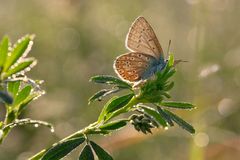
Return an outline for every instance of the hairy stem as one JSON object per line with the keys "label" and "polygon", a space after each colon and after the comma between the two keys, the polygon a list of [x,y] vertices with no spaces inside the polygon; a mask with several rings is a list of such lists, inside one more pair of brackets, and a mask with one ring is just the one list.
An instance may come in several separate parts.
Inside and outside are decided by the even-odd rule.
{"label": "hairy stem", "polygon": [[[28,159],[31,160],[39,160],[48,150],[49,149],[57,144],[73,138],[75,138],[82,137],[82,136],[95,133],[95,134],[99,134],[102,132],[96,132],[101,124],[100,124],[96,121],[83,129],[76,132],[64,138],[58,142],[54,144],[50,147],[39,152],[30,158]],[[105,123],[111,119],[119,115],[127,112],[131,109],[137,104],[140,103],[140,99],[139,98],[135,96],[129,102],[129,103],[122,108],[114,112],[113,113],[113,114],[104,121]]]}
{"label": "hairy stem", "polygon": [[83,129],[76,132],[66,137],[59,141],[60,142],[55,143],[48,148],[46,149],[44,149],[36,154],[27,160],[39,160],[47,151],[47,150],[51,148],[59,143],[63,142],[70,139],[75,138],[81,137],[90,133],[93,131],[95,131],[97,129],[96,124],[97,126],[97,122],[95,122],[91,124]]}

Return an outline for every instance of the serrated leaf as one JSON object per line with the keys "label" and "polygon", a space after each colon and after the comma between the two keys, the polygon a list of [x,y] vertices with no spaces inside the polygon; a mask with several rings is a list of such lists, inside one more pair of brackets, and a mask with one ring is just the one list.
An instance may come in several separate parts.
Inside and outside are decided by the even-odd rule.
{"label": "serrated leaf", "polygon": [[144,113],[154,118],[158,123],[164,127],[167,127],[167,123],[166,122],[156,110],[150,107],[142,105],[139,105],[143,110]]}
{"label": "serrated leaf", "polygon": [[185,109],[194,109],[195,107],[193,104],[185,102],[181,102],[169,101],[163,101],[159,104],[162,106],[169,107],[170,108]]}
{"label": "serrated leaf", "polygon": [[79,160],[94,160],[94,156],[91,148],[90,145],[86,145],[81,152],[79,158]]}
{"label": "serrated leaf", "polygon": [[108,113],[114,112],[115,111],[125,106],[131,99],[134,95],[135,94],[129,94],[124,96],[118,97],[114,97],[107,102],[104,107],[100,115],[99,114],[98,122],[102,121]]}
{"label": "serrated leaf", "polygon": [[90,79],[90,81],[97,83],[110,84],[116,85],[120,86],[124,88],[124,87],[127,88],[131,89],[132,88],[130,84],[127,83],[116,77],[107,75],[97,75],[99,76],[95,76]]}
{"label": "serrated leaf", "polygon": [[9,40],[9,39],[6,35],[2,40],[0,44],[0,68],[2,68],[4,64],[7,57],[8,52]]}
{"label": "serrated leaf", "polygon": [[96,93],[91,97],[90,97],[88,101],[90,102],[88,103],[94,102],[92,101],[100,100],[104,97],[110,94],[118,92],[120,89],[118,88],[116,89],[105,89],[101,90]]}
{"label": "serrated leaf", "polygon": [[48,150],[44,155],[41,160],[58,160],[62,158],[68,154],[74,149],[84,142],[85,140],[86,139],[82,137],[80,138],[76,138],[70,139],[60,143],[53,147]]}
{"label": "serrated leaf", "polygon": [[17,66],[8,70],[4,75],[4,78],[6,78],[21,71],[22,71],[28,67],[29,67],[33,64],[37,62],[36,61],[34,58],[29,58],[27,59],[26,59],[21,62],[19,62]]}
{"label": "serrated leaf", "polygon": [[26,35],[28,36],[26,36],[19,40],[20,41],[15,44],[15,47],[11,53],[11,55],[7,57],[6,62],[4,65],[4,71],[6,71],[26,52],[24,51],[27,51],[31,45],[32,36]]}
{"label": "serrated leaf", "polygon": [[11,104],[13,103],[13,98],[6,92],[0,91],[0,101],[3,101],[4,103]]}
{"label": "serrated leaf", "polygon": [[99,127],[101,130],[116,130],[121,128],[127,125],[128,120],[124,119],[120,120],[117,120],[103,125]]}
{"label": "serrated leaf", "polygon": [[18,93],[16,96],[14,103],[14,105],[18,105],[19,104],[23,101],[30,95],[32,88],[32,86],[28,85],[26,86],[19,92]]}
{"label": "serrated leaf", "polygon": [[182,128],[193,134],[195,133],[195,130],[192,125],[191,125],[185,121],[184,120],[173,113],[167,110],[164,110],[164,112],[168,114],[174,122],[175,122]]}
{"label": "serrated leaf", "polygon": [[92,147],[99,159],[100,160],[113,160],[113,157],[112,159],[111,155],[98,145],[92,141],[90,141],[90,143]]}

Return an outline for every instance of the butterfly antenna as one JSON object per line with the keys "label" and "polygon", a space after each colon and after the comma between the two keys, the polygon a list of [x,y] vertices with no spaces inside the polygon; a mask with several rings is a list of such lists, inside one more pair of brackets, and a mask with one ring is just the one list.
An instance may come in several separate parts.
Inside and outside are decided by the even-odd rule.
{"label": "butterfly antenna", "polygon": [[169,40],[168,48],[167,53],[167,57],[169,57],[170,50],[171,40]]}

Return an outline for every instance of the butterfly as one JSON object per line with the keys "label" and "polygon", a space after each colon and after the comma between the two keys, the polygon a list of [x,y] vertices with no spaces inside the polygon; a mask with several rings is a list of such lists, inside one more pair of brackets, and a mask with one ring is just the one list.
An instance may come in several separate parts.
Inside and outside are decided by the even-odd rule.
{"label": "butterfly", "polygon": [[145,80],[149,78],[159,71],[163,70],[167,62],[164,58],[163,51],[159,42],[151,26],[144,17],[138,17],[131,26],[127,35],[125,43],[126,47],[131,52],[118,56],[116,59],[113,66],[115,71],[119,77],[125,81],[133,83]]}

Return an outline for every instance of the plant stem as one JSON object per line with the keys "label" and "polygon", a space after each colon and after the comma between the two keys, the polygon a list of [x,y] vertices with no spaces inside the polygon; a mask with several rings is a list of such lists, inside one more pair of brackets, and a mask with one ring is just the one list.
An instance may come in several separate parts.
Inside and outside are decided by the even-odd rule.
{"label": "plant stem", "polygon": [[[99,123],[96,121],[83,129],[76,132],[67,137],[64,138],[58,142],[53,144],[52,146],[39,152],[27,160],[38,160],[52,147],[58,144],[59,143],[63,142],[70,139],[75,138],[81,137],[85,135],[95,133],[92,131],[97,131],[99,127]],[[140,102],[140,99],[137,97],[133,97],[129,102],[129,103],[122,108],[112,113],[105,121],[106,122],[115,117],[123,113],[125,113],[129,111],[132,107]],[[94,132],[97,134],[102,133],[100,132]]]}
{"label": "plant stem", "polygon": [[105,123],[109,121],[111,119],[123,113],[124,113],[128,112],[132,107],[133,109],[133,106],[141,102],[141,100],[136,96],[135,96],[127,103],[129,104],[127,104],[123,107],[121,109],[117,110],[114,112],[108,117],[107,118],[104,122]]}
{"label": "plant stem", "polygon": [[95,122],[91,124],[83,129],[76,132],[64,138],[58,142],[53,144],[54,145],[50,145],[52,146],[46,149],[44,149],[28,159],[29,160],[38,160],[51,148],[59,143],[60,143],[73,138],[76,138],[84,136],[84,134],[88,134],[88,133],[97,129],[96,125],[99,123]]}
{"label": "plant stem", "polygon": [[5,129],[4,128],[4,126],[8,125],[9,123],[13,122],[14,119],[8,118],[10,117],[9,113],[12,111],[9,109],[12,109],[8,106],[4,107],[6,108],[6,112],[4,122],[2,127],[3,127],[2,129],[3,133],[0,138],[0,144],[2,144],[2,143],[5,138],[5,136],[6,138],[9,132],[10,132],[11,128]]}

